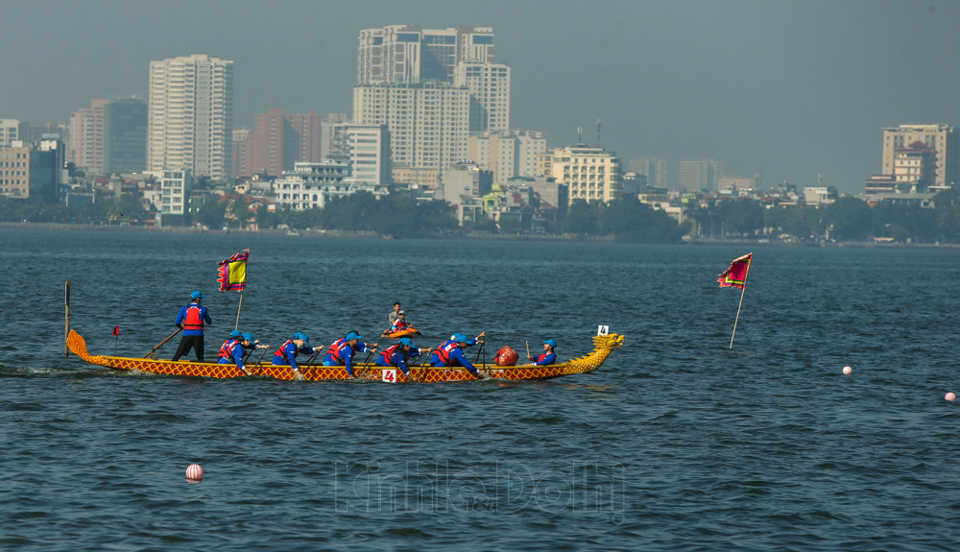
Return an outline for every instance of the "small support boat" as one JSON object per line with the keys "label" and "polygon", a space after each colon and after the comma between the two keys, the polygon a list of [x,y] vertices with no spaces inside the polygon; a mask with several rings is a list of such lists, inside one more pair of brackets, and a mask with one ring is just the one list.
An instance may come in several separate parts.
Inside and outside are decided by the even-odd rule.
{"label": "small support boat", "polygon": [[[233,364],[220,364],[209,362],[159,360],[89,354],[84,338],[72,329],[67,337],[67,344],[70,350],[88,363],[115,369],[178,376],[225,378],[247,377]],[[623,345],[624,336],[615,334],[593,336],[594,349],[590,354],[561,363],[547,366],[501,366],[494,364],[474,364],[485,376],[501,380],[543,380],[576,374],[588,373],[597,370],[612,352]],[[357,378],[351,378],[342,366],[327,367],[316,364],[300,365],[301,372],[307,381],[356,379],[397,383],[411,382],[402,371],[394,367],[377,366],[371,363],[355,363],[354,368]],[[410,366],[410,370],[419,382],[426,383],[468,381],[476,381],[475,377],[463,367]],[[255,375],[285,380],[294,380],[293,371],[287,366],[262,363],[246,365]]]}

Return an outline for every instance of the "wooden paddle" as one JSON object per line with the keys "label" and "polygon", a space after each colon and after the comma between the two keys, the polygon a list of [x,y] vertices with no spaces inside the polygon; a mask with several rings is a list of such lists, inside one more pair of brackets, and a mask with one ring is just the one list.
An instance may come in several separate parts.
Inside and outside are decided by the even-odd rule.
{"label": "wooden paddle", "polygon": [[145,354],[142,358],[147,358],[151,355],[180,332],[184,328],[178,328],[177,330],[161,342],[152,348],[149,352]]}

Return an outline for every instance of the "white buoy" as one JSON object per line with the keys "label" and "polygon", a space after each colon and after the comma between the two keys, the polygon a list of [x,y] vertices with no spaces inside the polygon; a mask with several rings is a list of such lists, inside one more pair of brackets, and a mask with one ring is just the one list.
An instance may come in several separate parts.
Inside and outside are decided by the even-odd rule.
{"label": "white buoy", "polygon": [[945,396],[945,400],[950,401],[955,401],[956,399],[956,395],[952,392],[948,392]]}
{"label": "white buoy", "polygon": [[193,481],[200,481],[203,476],[203,470],[201,466],[197,464],[191,464],[186,471],[186,476],[188,480]]}
{"label": "white buoy", "polygon": [[848,375],[852,374],[852,367],[848,366],[845,366],[842,370],[842,371],[844,375]]}

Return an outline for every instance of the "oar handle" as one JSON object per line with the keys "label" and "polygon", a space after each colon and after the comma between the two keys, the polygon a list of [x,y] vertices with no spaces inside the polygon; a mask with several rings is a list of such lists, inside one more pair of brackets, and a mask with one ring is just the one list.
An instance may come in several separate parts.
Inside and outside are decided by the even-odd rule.
{"label": "oar handle", "polygon": [[165,339],[154,347],[141,358],[147,358],[162,346],[179,333],[184,328],[179,328]]}

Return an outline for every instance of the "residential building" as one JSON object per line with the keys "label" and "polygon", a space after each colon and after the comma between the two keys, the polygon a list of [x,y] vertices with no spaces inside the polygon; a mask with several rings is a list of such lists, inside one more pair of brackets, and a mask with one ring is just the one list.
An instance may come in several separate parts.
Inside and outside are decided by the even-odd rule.
{"label": "residential building", "polygon": [[163,218],[168,221],[164,223],[170,226],[173,215],[179,217],[189,213],[189,201],[194,181],[192,173],[189,169],[166,169],[159,171],[148,171],[160,182],[161,188],[160,204],[157,206]]}
{"label": "residential building", "polygon": [[960,156],[960,142],[954,128],[944,124],[906,124],[883,129],[883,149],[881,174],[890,175],[895,174],[895,165],[898,154],[897,150],[909,147],[916,142],[920,142],[928,149],[935,150],[935,178],[930,185],[939,188],[955,185],[958,177],[958,156]]}
{"label": "residential building", "polygon": [[454,164],[444,167],[441,173],[442,188],[443,192],[442,197],[448,204],[458,205],[471,198],[478,198],[490,193],[493,183],[492,172],[483,169],[475,163],[466,162]]}
{"label": "residential building", "polygon": [[317,163],[296,163],[293,171],[284,171],[281,176],[275,180],[273,188],[276,206],[298,210],[304,210],[312,208],[324,208],[328,200],[349,196],[362,190],[371,193],[378,198],[389,193],[388,187],[369,184],[349,177],[349,164],[329,160]]}
{"label": "residential building", "polygon": [[252,137],[252,133],[251,129],[244,127],[239,127],[232,130],[231,154],[231,178],[237,178],[243,176],[253,176],[253,164],[252,159],[248,153],[252,148],[250,142]]}
{"label": "residential building", "polygon": [[510,68],[506,65],[487,62],[460,62],[455,66],[453,84],[457,86],[466,87],[470,92],[470,132],[508,131],[510,121]]}
{"label": "residential building", "polygon": [[412,186],[416,186],[432,190],[436,190],[440,188],[440,169],[415,168],[393,165],[391,172],[391,181],[397,184],[407,184]]}
{"label": "residential building", "polygon": [[[31,148],[29,143],[21,140],[14,140],[7,144],[0,146],[0,196],[28,199],[30,192],[30,160]],[[15,134],[19,133],[17,127],[13,126]]]}
{"label": "residential building", "polygon": [[353,122],[366,125],[386,125],[390,135],[393,164],[411,167],[440,169],[450,164],[464,160],[466,156],[470,111],[469,89],[445,84],[429,83],[425,84],[373,85],[358,85],[354,87],[353,108]]}
{"label": "residential building", "polygon": [[809,205],[831,204],[838,198],[838,194],[836,188],[827,186],[817,185],[819,186],[806,186],[803,188],[804,200]]}
{"label": "residential building", "polygon": [[897,184],[908,184],[915,187],[914,191],[924,192],[927,188],[936,184],[936,173],[937,151],[933,148],[926,146],[924,142],[916,141],[905,147],[897,148],[895,152],[893,172],[894,179]]}
{"label": "residential building", "polygon": [[722,177],[723,171],[723,162],[720,160],[708,159],[681,159],[679,164],[680,168],[679,173],[679,188],[691,191],[697,191],[701,190],[718,191],[718,183]]}
{"label": "residential building", "polygon": [[350,174],[355,180],[375,185],[388,185],[391,181],[391,158],[390,135],[386,125],[367,125],[355,123],[341,123],[336,125],[333,132],[334,142],[328,159],[349,163]]}
{"label": "residential building", "polygon": [[269,109],[267,113],[255,115],[255,130],[247,136],[248,145],[245,153],[250,159],[250,172],[241,173],[237,176],[251,176],[255,174],[263,173],[273,176],[278,176],[285,170],[292,170],[296,162],[316,162],[320,160],[320,151],[321,121],[312,109],[306,114],[289,115],[282,109]]}
{"label": "residential building", "polygon": [[638,175],[642,175],[646,177],[647,186],[664,189],[668,188],[668,160],[664,158],[644,157],[646,158],[633,159],[628,162],[628,170]]}
{"label": "residential building", "polygon": [[423,29],[418,25],[394,25],[376,29],[368,29],[360,31],[358,57],[358,84],[417,84],[430,81],[452,83],[454,78],[454,69],[459,62],[494,62],[494,34],[492,28],[457,27],[441,30]]}
{"label": "residential building", "polygon": [[141,172],[146,170],[147,140],[148,122],[147,124],[148,111],[147,104],[141,98],[115,98],[103,105],[103,136],[102,173],[109,174],[124,172]]}
{"label": "residential building", "polygon": [[104,107],[111,100],[105,99],[93,99],[90,108],[82,108],[73,113],[70,121],[72,146],[72,161],[78,167],[97,174],[103,174],[104,142]]}
{"label": "residential building", "polygon": [[494,182],[503,183],[515,177],[537,177],[537,155],[547,152],[546,133],[533,131],[514,130],[508,131],[487,132],[472,134],[468,137],[467,159],[474,161],[486,170],[492,171]]}
{"label": "residential building", "polygon": [[149,136],[148,141],[148,168],[152,171],[165,171],[169,166],[189,170],[193,176],[208,176],[216,180],[228,178],[231,168],[233,113],[233,62],[199,54],[150,62]]}
{"label": "residential building", "polygon": [[350,122],[346,113],[329,113],[327,117],[321,120],[320,125],[320,161],[326,160],[331,158],[331,148],[335,141],[334,132],[336,124]]}
{"label": "residential building", "polygon": [[321,117],[317,115],[314,110],[308,110],[308,114],[292,114],[286,116],[286,120],[292,129],[296,140],[296,159],[300,162],[321,162]]}
{"label": "residential building", "polygon": [[570,202],[568,197],[569,191],[567,185],[558,182],[553,178],[540,175],[535,177],[518,177],[508,180],[508,186],[526,186],[531,188],[540,198],[540,209],[542,210],[547,206],[557,208],[561,213],[565,212]]}
{"label": "residential building", "polygon": [[576,147],[557,148],[538,156],[538,173],[548,177],[553,177],[555,181],[567,185],[569,190],[569,200],[571,204],[577,200],[608,202],[619,197],[621,190],[621,162],[614,152],[608,152],[603,148],[578,146]]}
{"label": "residential building", "polygon": [[17,140],[28,141],[32,140],[29,123],[25,123],[15,119],[0,119],[0,147],[6,146],[10,146],[12,142]]}
{"label": "residential building", "polygon": [[756,191],[754,190],[759,190],[759,179],[757,176],[751,177],[746,177],[731,175],[722,175],[718,180],[718,191],[731,190],[737,192],[745,190]]}

